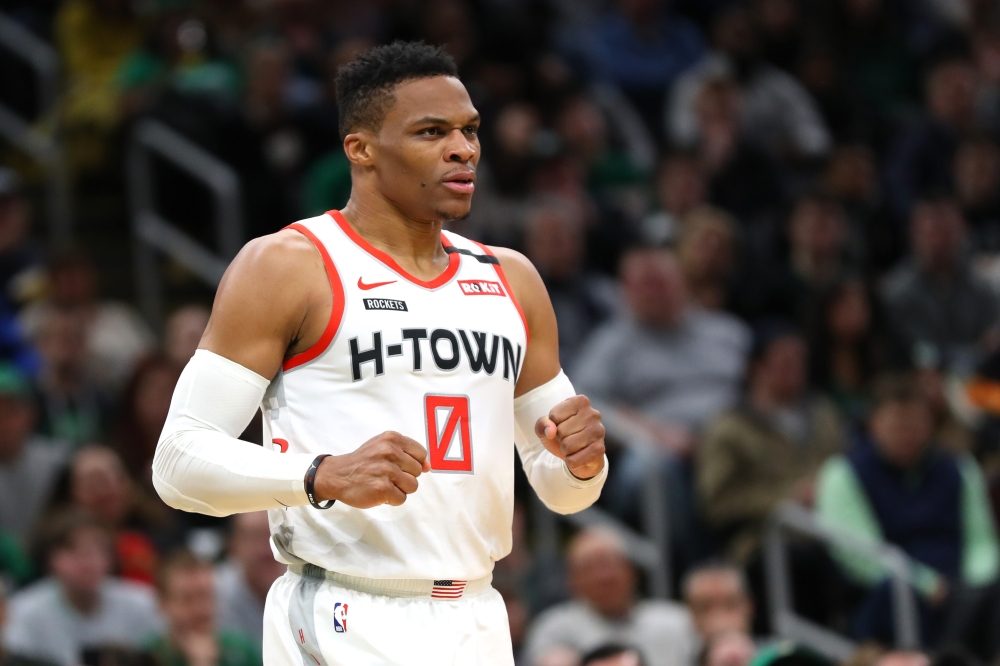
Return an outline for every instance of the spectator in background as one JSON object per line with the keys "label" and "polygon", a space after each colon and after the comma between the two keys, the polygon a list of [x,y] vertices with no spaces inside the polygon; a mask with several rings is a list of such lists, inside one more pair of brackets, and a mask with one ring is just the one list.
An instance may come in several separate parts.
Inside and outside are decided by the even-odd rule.
{"label": "spectator in background", "polygon": [[724,634],[735,633],[749,636],[752,629],[754,609],[747,580],[742,570],[736,566],[718,562],[711,562],[694,567],[685,574],[682,585],[682,596],[691,614],[694,626],[704,644],[708,645],[712,640]]}
{"label": "spectator in background", "polygon": [[752,639],[748,634],[740,632],[725,632],[716,636],[705,645],[700,662],[700,666],[749,666],[757,652],[757,648]]}
{"label": "spectator in background", "polygon": [[26,299],[36,295],[41,288],[42,276],[41,249],[29,242],[32,208],[24,193],[20,176],[12,169],[0,168],[0,311],[8,315],[23,304]]}
{"label": "spectator in background", "polygon": [[641,223],[641,234],[645,241],[652,245],[660,245],[675,240],[680,232],[681,222],[688,213],[707,202],[708,185],[697,156],[693,153],[683,152],[673,152],[662,160],[655,182],[655,194],[657,210],[646,216]]}
{"label": "spectator in background", "polygon": [[273,582],[285,572],[287,566],[275,560],[270,547],[270,531],[266,511],[237,514],[232,518],[228,560],[216,569],[216,591],[219,601],[218,626],[222,629],[237,632],[260,644],[263,637],[263,619],[265,599]]}
{"label": "spectator in background", "polygon": [[905,240],[898,223],[888,207],[880,187],[877,160],[871,148],[862,143],[852,143],[837,147],[827,164],[822,179],[822,187],[840,206],[850,221],[848,246],[850,255],[862,259],[864,267],[876,275],[881,275],[903,255]]}
{"label": "spectator in background", "polygon": [[895,214],[904,220],[908,217],[915,202],[928,193],[952,186],[952,164],[961,134],[974,132],[979,129],[976,106],[977,73],[972,63],[963,58],[948,58],[939,62],[929,69],[925,82],[926,114],[902,127],[893,141],[886,161],[885,174],[887,185],[886,192]]}
{"label": "spectator in background", "polygon": [[104,439],[109,431],[112,407],[112,401],[108,393],[96,385],[91,374],[86,353],[86,324],[80,312],[63,308],[51,308],[42,313],[34,338],[42,358],[42,367],[35,384],[35,395],[39,413],[38,432],[65,442],[76,448],[87,443]]}
{"label": "spectator in background", "polygon": [[157,554],[154,544],[142,528],[162,524],[165,519],[162,508],[150,498],[140,494],[128,476],[119,456],[110,448],[103,446],[89,446],[76,453],[70,472],[70,499],[73,506],[88,513],[99,521],[111,536],[119,575],[126,580],[152,585],[155,581]]}
{"label": "spectator in background", "polygon": [[1000,251],[1000,149],[990,136],[980,135],[962,141],[955,152],[954,167],[955,195],[970,229],[971,245],[975,251],[994,253]]}
{"label": "spectator in background", "polygon": [[703,130],[699,130],[698,108],[704,88],[713,81],[730,78],[738,88],[742,102],[738,111],[738,118],[745,137],[774,156],[795,160],[822,158],[832,148],[832,139],[816,104],[797,79],[762,60],[760,42],[751,12],[740,5],[734,5],[718,13],[712,27],[714,52],[679,80],[672,92],[666,117],[667,134],[676,145],[687,147],[696,145]]}
{"label": "spectator in background", "polygon": [[740,123],[741,92],[734,80],[727,78],[710,79],[700,89],[695,103],[696,137],[694,148],[703,171],[708,179],[709,197],[710,202],[730,212],[751,230],[762,225],[779,205],[784,196],[784,186],[781,181],[778,163],[768,155],[749,143]]}
{"label": "spectator in background", "polygon": [[877,321],[873,299],[864,282],[855,278],[847,278],[834,285],[821,299],[817,321],[812,328],[809,347],[811,353],[810,368],[811,384],[829,397],[850,422],[857,422],[867,416],[869,383],[884,360],[884,351],[878,335]]}
{"label": "spectator in background", "polygon": [[828,11],[820,14],[818,20],[823,22],[836,56],[836,61],[848,87],[861,104],[871,109],[882,118],[891,118],[917,100],[919,86],[917,61],[907,42],[906,26],[901,15],[900,6],[885,0],[839,0],[828,4]]}
{"label": "spectator in background", "polygon": [[950,370],[971,370],[983,352],[982,346],[998,324],[996,298],[985,284],[972,273],[966,250],[966,225],[957,202],[950,197],[925,198],[914,207],[910,227],[911,257],[898,265],[887,277],[883,285],[882,295],[889,331],[894,343],[890,348],[899,352],[893,360],[897,365],[908,365],[918,343],[933,344],[941,354],[944,367]]}
{"label": "spectator in background", "polygon": [[[845,531],[873,544],[890,543],[902,550],[910,559],[912,583],[920,593],[919,604],[923,645],[932,646],[942,640],[969,638],[963,635],[976,621],[976,612],[990,613],[996,605],[996,583],[1000,569],[1000,549],[981,470],[972,458],[941,451],[933,439],[933,424],[930,408],[912,376],[883,378],[874,391],[874,405],[867,436],[846,455],[833,458],[822,468],[817,490],[817,512],[824,525]],[[859,638],[870,638],[892,645],[891,591],[881,564],[854,553],[833,551],[847,575],[870,591],[853,618],[853,634]],[[990,630],[985,643],[973,646],[981,658],[988,659],[997,653],[996,634]],[[953,622],[964,615],[964,622]]]}
{"label": "spectator in background", "polygon": [[137,648],[145,636],[158,632],[161,624],[153,593],[146,587],[109,577],[112,564],[110,536],[97,520],[85,514],[73,512],[56,516],[44,532],[42,541],[50,576],[12,596],[10,603],[10,619],[4,633],[4,642],[12,650],[34,658],[49,660],[65,666],[74,666],[80,662],[83,650],[112,644]]}
{"label": "spectator in background", "polygon": [[14,536],[22,547],[26,546],[49,499],[66,459],[65,446],[34,434],[36,415],[27,378],[11,365],[3,363],[0,367],[0,529]]}
{"label": "spectator in background", "polygon": [[725,310],[730,303],[733,276],[736,268],[737,248],[737,229],[734,219],[722,210],[709,206],[701,206],[691,211],[683,219],[677,246],[677,258],[685,277],[693,303],[707,310]]}
{"label": "spectator in background", "polygon": [[767,321],[759,325],[756,332],[746,395],[743,404],[718,416],[707,429],[700,445],[697,469],[699,495],[704,516],[723,539],[727,551],[736,562],[745,563],[756,558],[767,516],[783,501],[794,500],[808,506],[812,505],[816,474],[825,460],[844,449],[845,432],[839,415],[828,399],[808,394],[808,349],[802,336],[792,325],[779,321]]}
{"label": "spectator in background", "polygon": [[66,253],[53,258],[48,267],[49,294],[46,300],[28,306],[21,313],[21,322],[27,334],[34,339],[50,311],[61,308],[82,317],[86,328],[86,352],[87,370],[98,385],[110,391],[119,390],[130,374],[138,358],[152,350],[156,341],[149,328],[132,306],[120,302],[103,300],[99,296],[97,271],[91,260],[79,253]]}
{"label": "spectator in background", "polygon": [[167,357],[157,355],[149,357],[137,366],[122,395],[118,422],[113,435],[114,447],[121,457],[130,475],[139,482],[143,489],[153,493],[151,466],[157,443],[170,406],[173,391],[182,369]]}
{"label": "spectator in background", "polygon": [[669,450],[688,452],[693,442],[692,436],[709,420],[736,400],[750,342],[749,330],[739,320],[727,314],[691,307],[686,281],[675,257],[667,250],[641,248],[626,253],[621,262],[622,289],[630,314],[615,319],[599,328],[581,351],[573,377],[578,390],[600,403],[620,411],[639,429]]}
{"label": "spectator in background", "polygon": [[584,271],[584,233],[583,222],[574,212],[574,208],[559,201],[550,201],[533,208],[526,221],[524,248],[526,254],[540,274],[550,296],[558,324],[560,357],[563,367],[572,367],[582,344],[593,329],[607,319],[614,310],[614,288],[608,279]]}
{"label": "spectator in background", "polygon": [[697,638],[686,609],[669,601],[636,600],[636,572],[626,553],[624,545],[617,535],[602,529],[592,528],[581,532],[572,541],[566,554],[573,600],[554,607],[543,613],[530,629],[526,647],[528,664],[537,664],[549,651],[567,648],[583,653],[608,643],[617,642],[634,646],[646,657],[648,666],[673,666],[691,664],[698,650]]}
{"label": "spectator in background", "polygon": [[121,96],[121,107],[127,116],[134,117],[146,112],[165,91],[172,90],[187,94],[202,96],[219,104],[232,104],[238,96],[240,88],[240,73],[231,63],[218,57],[215,51],[210,26],[203,22],[194,7],[177,6],[169,10],[159,12],[142,47],[128,56],[116,73],[115,84]]}
{"label": "spectator in background", "polygon": [[45,662],[10,653],[6,648],[4,644],[3,634],[6,623],[7,612],[6,611],[7,597],[6,589],[1,581],[0,584],[0,666],[57,666],[52,662]]}
{"label": "spectator in background", "polygon": [[134,13],[131,3],[126,0],[68,0],[59,8],[55,22],[55,41],[61,57],[67,92],[63,105],[62,122],[69,136],[68,154],[71,164],[79,168],[93,168],[102,166],[106,157],[107,137],[120,121],[120,110],[114,77],[124,61],[140,44],[144,37],[144,26]]}
{"label": "spectator in background", "polygon": [[705,45],[699,29],[686,19],[671,12],[665,0],[617,0],[612,10],[599,18],[593,32],[583,45],[595,78],[608,80],[620,87],[630,99],[651,130],[659,135],[666,92],[683,72],[697,63],[705,54]]}
{"label": "spectator in background", "polygon": [[184,367],[193,355],[199,344],[209,321],[210,309],[201,305],[187,305],[175,310],[167,320],[165,328],[164,350],[167,357],[180,367]]}
{"label": "spectator in background", "polygon": [[217,628],[217,608],[214,576],[211,564],[199,560],[188,551],[180,551],[166,558],[157,575],[157,588],[160,604],[166,623],[166,633],[144,646],[154,656],[158,663],[167,666],[262,666],[261,651],[247,637],[232,631]]}

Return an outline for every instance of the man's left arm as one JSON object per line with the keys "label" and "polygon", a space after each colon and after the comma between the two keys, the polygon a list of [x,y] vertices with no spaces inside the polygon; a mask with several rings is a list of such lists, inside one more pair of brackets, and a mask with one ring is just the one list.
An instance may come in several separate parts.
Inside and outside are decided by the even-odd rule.
{"label": "man's left arm", "polygon": [[573,513],[587,508],[597,500],[607,476],[608,467],[604,442],[605,432],[600,413],[592,407],[586,396],[578,395],[560,367],[556,318],[544,284],[532,264],[522,254],[502,248],[490,248],[498,258],[511,290],[523,310],[530,339],[515,390],[515,442],[528,480],[542,501],[553,511],[564,514]]}

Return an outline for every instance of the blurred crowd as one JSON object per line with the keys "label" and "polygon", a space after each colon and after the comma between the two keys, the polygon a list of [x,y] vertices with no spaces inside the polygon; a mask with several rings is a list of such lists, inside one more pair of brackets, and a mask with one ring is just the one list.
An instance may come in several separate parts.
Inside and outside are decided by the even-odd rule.
{"label": "blurred crowd", "polygon": [[[158,119],[231,166],[240,177],[247,234],[256,236],[344,204],[351,193],[349,166],[340,146],[333,81],[337,67],[367,48],[396,39],[421,39],[447,48],[485,122],[473,215],[448,225],[459,234],[524,251],[542,274],[557,314],[562,362],[573,383],[606,414],[611,475],[598,505],[624,524],[644,532],[651,479],[665,509],[674,600],[655,599],[621,532],[590,528],[565,537],[564,558],[535,553],[529,488],[519,479],[513,554],[498,563],[494,581],[506,601],[518,666],[744,666],[830,664],[822,655],[775,637],[762,543],[770,515],[787,503],[805,508],[823,526],[867,544],[890,544],[903,556],[915,591],[921,650],[896,651],[893,593],[884,564],[856,549],[793,539],[787,549],[794,611],[860,645],[845,666],[991,665],[1000,655],[1000,125],[1000,3],[995,0],[51,0],[0,0],[0,10],[51,44],[61,58],[63,82],[57,120],[79,200],[95,194],[124,210],[127,141],[136,122]],[[283,568],[272,559],[262,513],[221,520],[170,511],[152,492],[150,463],[175,383],[207,323],[205,303],[177,306],[162,331],[153,330],[129,303],[110,300],[89,248],[55,249],[39,241],[39,174],[2,145],[0,176],[0,503],[0,664],[260,664],[262,600]],[[193,238],[210,246],[216,238],[210,201],[180,173],[157,163],[158,208]],[[40,113],[30,72],[0,47],[0,102],[28,119]],[[259,440],[259,423],[243,436]]]}

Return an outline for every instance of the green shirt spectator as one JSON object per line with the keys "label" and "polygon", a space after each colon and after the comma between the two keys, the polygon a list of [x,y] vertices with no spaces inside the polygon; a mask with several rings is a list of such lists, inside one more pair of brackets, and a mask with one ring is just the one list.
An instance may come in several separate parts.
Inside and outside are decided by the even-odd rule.
{"label": "green shirt spectator", "polygon": [[[216,645],[218,652],[217,666],[262,666],[262,659],[260,649],[247,638],[237,633],[221,630],[216,635]],[[175,645],[166,637],[160,637],[148,644],[145,650],[154,657],[158,666],[188,666],[189,662],[183,651]]]}

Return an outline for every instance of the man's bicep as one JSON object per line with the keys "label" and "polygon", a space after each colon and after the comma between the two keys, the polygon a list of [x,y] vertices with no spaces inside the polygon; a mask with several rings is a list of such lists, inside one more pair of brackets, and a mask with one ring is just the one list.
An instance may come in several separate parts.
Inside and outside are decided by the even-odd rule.
{"label": "man's bicep", "polygon": [[503,248],[494,248],[515,297],[523,310],[527,323],[530,338],[522,367],[515,390],[515,396],[519,396],[550,381],[559,374],[561,367],[559,359],[558,332],[555,314],[545,286],[537,271],[527,258],[516,252]]}
{"label": "man's bicep", "polygon": [[251,241],[227,269],[218,289],[209,323],[199,347],[213,352],[268,378],[274,377],[305,318],[308,306],[307,291],[301,287],[301,272],[302,248],[285,238],[277,242],[274,236]]}

